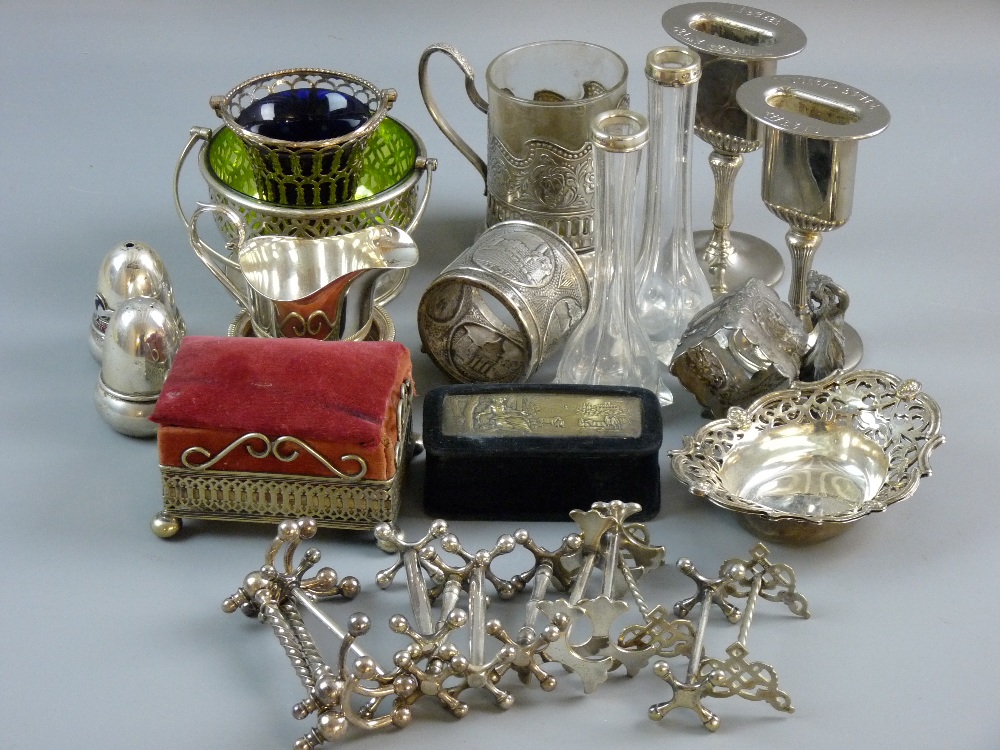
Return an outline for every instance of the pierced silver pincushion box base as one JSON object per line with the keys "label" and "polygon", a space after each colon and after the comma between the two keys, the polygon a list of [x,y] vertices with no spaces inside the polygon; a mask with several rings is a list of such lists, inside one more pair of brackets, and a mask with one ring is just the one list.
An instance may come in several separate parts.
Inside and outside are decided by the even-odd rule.
{"label": "pierced silver pincushion box base", "polygon": [[[183,518],[271,523],[308,514],[321,526],[348,529],[367,530],[382,522],[393,522],[398,514],[407,465],[413,451],[411,427],[412,387],[408,380],[402,388],[397,410],[399,437],[396,446],[396,472],[392,478],[384,480],[367,479],[362,476],[328,477],[287,474],[228,471],[160,465],[164,508],[152,519],[151,528],[160,538],[169,538],[180,532]],[[262,457],[277,455],[281,441],[291,441],[307,452],[311,450],[307,444],[294,438],[280,438],[272,441],[263,436],[253,435],[257,440],[266,442]]]}

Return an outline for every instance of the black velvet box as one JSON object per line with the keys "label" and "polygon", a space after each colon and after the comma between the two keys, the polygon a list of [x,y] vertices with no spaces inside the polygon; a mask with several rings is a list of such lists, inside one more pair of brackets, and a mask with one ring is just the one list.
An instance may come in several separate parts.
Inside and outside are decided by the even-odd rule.
{"label": "black velvet box", "polygon": [[426,514],[449,519],[514,520],[567,520],[570,509],[588,509],[593,502],[617,500],[640,503],[644,511],[635,518],[650,518],[660,510],[659,451],[662,441],[662,420],[656,394],[641,388],[570,385],[475,385],[444,386],[430,391],[424,399],[423,434],[426,456],[424,506]]}

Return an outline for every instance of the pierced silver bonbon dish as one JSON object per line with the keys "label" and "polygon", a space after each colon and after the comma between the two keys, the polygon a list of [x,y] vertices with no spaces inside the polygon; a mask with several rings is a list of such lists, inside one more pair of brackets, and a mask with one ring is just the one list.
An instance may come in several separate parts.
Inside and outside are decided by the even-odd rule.
{"label": "pierced silver bonbon dish", "polygon": [[673,472],[694,493],[723,508],[736,512],[741,523],[755,534],[780,542],[808,545],[846,532],[852,522],[913,496],[921,478],[931,475],[930,453],[945,440],[940,433],[940,408],[915,380],[903,380],[887,372],[870,370],[839,373],[816,383],[800,383],[758,399],[746,409],[731,408],[726,418],[707,423],[692,437],[685,437],[683,448],[671,452]]}

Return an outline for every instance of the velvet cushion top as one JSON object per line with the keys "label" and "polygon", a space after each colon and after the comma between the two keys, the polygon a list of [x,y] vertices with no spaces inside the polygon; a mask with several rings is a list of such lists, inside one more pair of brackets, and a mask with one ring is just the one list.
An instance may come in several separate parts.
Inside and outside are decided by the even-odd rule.
{"label": "velvet cushion top", "polygon": [[401,383],[412,375],[408,349],[397,342],[328,342],[309,339],[276,338],[272,339],[187,336],[181,344],[151,419],[161,425],[216,430],[224,432],[258,431],[269,435],[292,435],[302,439],[376,446],[383,438],[387,419],[393,412]]}

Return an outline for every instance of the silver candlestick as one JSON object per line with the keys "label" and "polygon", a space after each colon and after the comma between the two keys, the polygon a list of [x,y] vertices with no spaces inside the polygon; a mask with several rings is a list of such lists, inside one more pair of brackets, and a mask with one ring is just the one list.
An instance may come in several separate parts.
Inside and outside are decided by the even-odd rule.
{"label": "silver candlestick", "polygon": [[697,98],[694,132],[713,148],[709,161],[715,180],[715,192],[712,216],[713,229],[694,233],[696,252],[717,297],[735,289],[753,276],[773,287],[783,274],[783,262],[778,251],[768,243],[752,235],[730,231],[733,215],[733,191],[736,176],[743,163],[743,155],[757,150],[762,146],[757,122],[742,111],[735,101],[736,90],[745,82],[775,73],[778,60],[797,54],[805,46],[806,36],[798,26],[775,14],[740,4],[717,2],[695,2],[674,7],[663,14],[662,25],[669,35],[697,51],[700,57],[703,71]]}
{"label": "silver candlestick", "polygon": [[[770,211],[789,225],[785,240],[791,254],[793,273],[790,285],[789,304],[806,325],[811,327],[810,302],[807,281],[822,234],[843,226],[850,217],[853,200],[858,142],[882,132],[889,124],[889,112],[881,102],[857,88],[822,78],[798,75],[779,75],[749,81],[737,91],[737,101],[748,116],[764,125],[764,158],[761,197]],[[844,326],[845,367],[852,368],[860,361],[863,349],[860,337],[850,327]]]}

